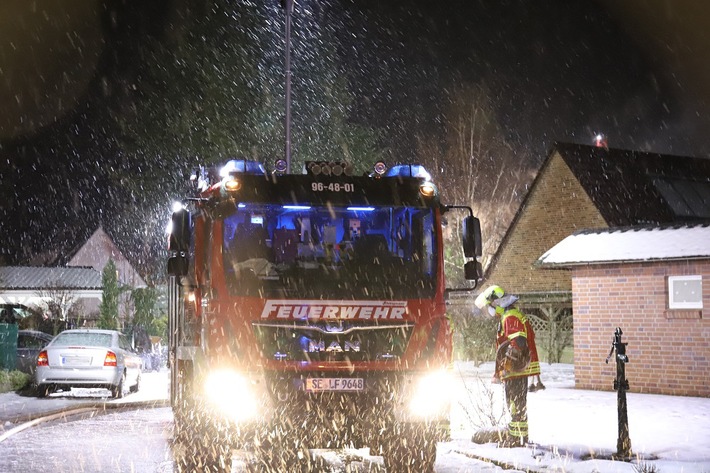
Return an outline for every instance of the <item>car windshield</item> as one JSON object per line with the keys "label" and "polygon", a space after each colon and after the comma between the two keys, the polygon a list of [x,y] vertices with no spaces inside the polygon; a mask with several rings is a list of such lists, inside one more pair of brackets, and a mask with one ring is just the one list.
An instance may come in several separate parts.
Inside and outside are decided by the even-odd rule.
{"label": "car windshield", "polygon": [[110,347],[112,338],[111,334],[103,333],[77,332],[60,333],[51,344],[54,346],[85,346],[106,347]]}
{"label": "car windshield", "polygon": [[379,207],[289,206],[263,204],[253,205],[240,204],[223,222],[223,256],[227,283],[230,294],[266,297],[291,297],[355,299],[398,298],[418,298],[432,296],[436,281],[436,253],[433,211],[427,208],[395,207]]}

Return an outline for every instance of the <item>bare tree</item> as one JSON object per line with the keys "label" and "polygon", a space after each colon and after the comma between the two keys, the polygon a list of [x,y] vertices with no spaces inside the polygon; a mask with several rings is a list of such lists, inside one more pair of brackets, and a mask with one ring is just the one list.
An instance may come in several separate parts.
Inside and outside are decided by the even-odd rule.
{"label": "bare tree", "polygon": [[83,313],[83,303],[77,296],[74,291],[62,285],[61,281],[53,281],[47,288],[37,291],[37,297],[43,302],[36,304],[35,311],[43,315],[43,321],[42,325],[48,326],[55,335],[69,326],[71,322],[79,323],[81,317]]}
{"label": "bare tree", "polygon": [[[505,131],[498,123],[491,93],[485,84],[473,84],[461,82],[447,91],[448,102],[444,114],[444,140],[436,136],[420,136],[418,140],[418,153],[421,161],[425,163],[439,184],[444,201],[470,205],[482,223],[484,264],[496,251],[524,196],[526,185],[532,180],[534,171],[525,167],[530,160],[516,152],[507,140]],[[447,254],[448,263],[460,267],[460,253]],[[454,228],[448,236],[455,239],[460,233],[456,219]]]}

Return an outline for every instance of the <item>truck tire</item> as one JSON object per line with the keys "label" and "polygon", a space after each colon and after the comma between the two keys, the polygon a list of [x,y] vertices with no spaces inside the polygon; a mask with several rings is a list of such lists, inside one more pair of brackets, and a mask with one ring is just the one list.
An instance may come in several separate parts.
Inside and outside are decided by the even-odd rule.
{"label": "truck tire", "polygon": [[387,473],[433,473],[436,459],[436,453],[437,443],[434,439],[434,435],[430,436],[423,433],[411,432],[407,435],[394,435],[384,444],[382,454]]}
{"label": "truck tire", "polygon": [[318,460],[312,457],[309,450],[299,438],[278,429],[272,432],[273,437],[268,440],[263,440],[255,451],[257,459],[257,465],[254,466],[253,471],[259,473],[289,472],[290,473],[306,473],[320,471],[324,471]]}
{"label": "truck tire", "polygon": [[197,472],[212,473],[225,473],[231,471],[231,448],[229,443],[220,432],[210,428],[204,418],[196,417],[190,418],[186,411],[178,409],[174,414],[173,454],[178,472],[183,473]]}

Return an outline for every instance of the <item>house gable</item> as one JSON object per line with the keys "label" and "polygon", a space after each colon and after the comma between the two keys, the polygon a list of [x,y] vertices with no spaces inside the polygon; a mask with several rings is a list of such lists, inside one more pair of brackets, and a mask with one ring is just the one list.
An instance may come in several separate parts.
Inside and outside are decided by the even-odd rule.
{"label": "house gable", "polygon": [[87,266],[92,267],[101,273],[110,259],[114,261],[118,272],[118,278],[120,282],[135,288],[146,287],[146,283],[116,246],[108,235],[102,228],[98,228],[94,233],[78,251],[73,255],[66,266]]}
{"label": "house gable", "polygon": [[578,230],[653,224],[697,223],[710,220],[710,159],[666,155],[567,143],[555,143],[506,233],[496,253],[486,269],[484,280],[512,288],[521,295],[571,291],[571,279],[563,271],[545,270],[542,274],[532,266],[536,259],[561,240]]}
{"label": "house gable", "polygon": [[571,282],[569,272],[564,270],[535,271],[532,266],[538,258],[553,245],[570,234],[582,228],[606,228],[607,224],[576,177],[557,151],[553,151],[543,166],[522,206],[516,215],[489,268],[486,280],[504,287],[514,288],[515,293],[567,292],[571,290]]}

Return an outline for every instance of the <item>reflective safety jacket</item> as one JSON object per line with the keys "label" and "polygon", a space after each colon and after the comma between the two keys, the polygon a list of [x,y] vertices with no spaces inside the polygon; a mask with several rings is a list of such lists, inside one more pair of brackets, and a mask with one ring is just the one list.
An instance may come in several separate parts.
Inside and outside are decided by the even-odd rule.
{"label": "reflective safety jacket", "polygon": [[502,379],[506,379],[540,374],[540,367],[538,355],[535,342],[535,335],[532,326],[526,316],[516,308],[509,308],[502,314],[498,329],[497,338],[497,346],[499,347],[507,341],[514,344],[514,338],[521,336],[526,338],[528,347],[530,354],[530,363],[521,371],[511,371],[504,373]]}

